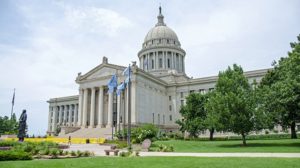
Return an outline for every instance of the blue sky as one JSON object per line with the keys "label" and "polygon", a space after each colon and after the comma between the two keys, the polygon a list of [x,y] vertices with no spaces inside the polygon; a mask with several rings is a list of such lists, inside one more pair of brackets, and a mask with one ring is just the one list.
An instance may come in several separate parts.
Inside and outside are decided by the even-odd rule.
{"label": "blue sky", "polygon": [[159,3],[161,3],[166,24],[176,32],[182,45],[186,52],[186,72],[188,76],[201,77],[217,75],[219,71],[234,63],[241,65],[245,71],[266,68],[270,68],[272,61],[284,56],[290,49],[289,43],[295,41],[300,29],[300,1],[294,0],[285,1],[281,0],[243,0],[239,1],[231,0],[176,0],[147,1],[135,0],[128,1],[122,0],[103,0],[99,1],[91,0],[9,0],[0,0],[0,69],[1,73],[0,92],[0,116],[9,115],[10,111],[13,88],[16,88],[15,111],[18,117],[23,109],[27,109],[28,115],[29,133],[44,135],[47,128],[48,105],[46,102],[49,98],[63,96],[74,95],[78,93],[78,86],[74,81],[78,72],[84,73],[101,63],[103,55],[108,57],[110,63],[124,65],[124,66],[134,60],[138,62],[137,53],[141,48],[143,40],[148,31],[155,25]]}

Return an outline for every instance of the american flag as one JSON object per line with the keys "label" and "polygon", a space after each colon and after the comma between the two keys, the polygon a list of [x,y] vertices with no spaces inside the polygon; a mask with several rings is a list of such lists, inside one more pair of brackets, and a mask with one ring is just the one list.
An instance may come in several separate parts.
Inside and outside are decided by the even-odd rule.
{"label": "american flag", "polygon": [[14,91],[12,101],[12,105],[14,105],[15,97],[15,88]]}

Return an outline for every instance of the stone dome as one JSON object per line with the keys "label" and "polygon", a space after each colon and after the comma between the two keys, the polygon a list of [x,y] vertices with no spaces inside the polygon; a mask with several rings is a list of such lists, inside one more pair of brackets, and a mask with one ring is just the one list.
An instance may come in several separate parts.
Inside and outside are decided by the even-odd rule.
{"label": "stone dome", "polygon": [[151,28],[145,37],[142,45],[142,49],[138,53],[139,63],[139,67],[143,70],[155,76],[167,76],[171,74],[168,72],[173,72],[173,74],[180,75],[185,75],[185,67],[184,63],[185,57],[186,52],[182,49],[176,33],[164,23],[164,17],[161,11],[161,5],[159,8],[159,14],[157,17],[157,22],[153,28]]}
{"label": "stone dome", "polygon": [[175,32],[170,28],[165,25],[158,25],[160,26],[156,26],[151,29],[150,30],[147,34],[144,40],[144,42],[151,41],[149,40],[162,39],[169,39],[173,40],[178,41],[178,38]]}

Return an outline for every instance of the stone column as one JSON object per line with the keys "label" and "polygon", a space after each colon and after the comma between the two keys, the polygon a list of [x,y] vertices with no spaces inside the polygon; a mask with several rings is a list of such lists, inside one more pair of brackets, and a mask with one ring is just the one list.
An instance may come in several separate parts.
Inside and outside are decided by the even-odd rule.
{"label": "stone column", "polygon": [[[51,125],[52,125],[51,121],[52,115],[51,117],[51,112],[53,116],[53,107],[49,106],[48,119],[48,127],[47,131],[50,132],[51,130]],[[52,119],[52,121],[53,121],[53,120]]]}
{"label": "stone column", "polygon": [[144,56],[142,54],[141,59],[141,66],[140,64],[141,68],[142,69],[144,70]]}
{"label": "stone column", "polygon": [[120,126],[119,128],[120,124],[120,116],[121,112],[120,114],[121,108],[121,93],[118,97],[117,95],[117,126],[120,131]]}
{"label": "stone column", "polygon": [[82,127],[86,127],[87,125],[87,111],[88,97],[88,89],[86,89],[84,90],[83,99],[83,107],[82,112],[83,110],[82,116],[83,114],[82,119]]}
{"label": "stone column", "polygon": [[149,64],[150,66],[149,54],[147,54],[147,66],[146,70],[148,71],[150,68]]}
{"label": "stone column", "polygon": [[175,59],[176,61],[174,53],[175,52],[171,52],[171,67],[172,69],[176,69],[176,64]]}
{"label": "stone column", "polygon": [[157,68],[157,64],[156,63],[157,59],[156,52],[153,52],[154,59],[153,63],[154,61],[154,66],[153,66],[156,71]]}
{"label": "stone column", "polygon": [[108,118],[107,122],[108,120],[106,127],[108,128],[112,127],[112,122],[113,108],[113,93],[109,93],[108,104]]}
{"label": "stone column", "polygon": [[74,113],[74,109],[73,105],[70,104],[69,107],[69,112],[68,125],[71,126],[72,124],[72,110]]}
{"label": "stone column", "polygon": [[181,71],[185,72],[185,64],[184,57],[183,55],[182,64],[183,70]]}
{"label": "stone column", "polygon": [[177,64],[179,64],[178,68],[179,72],[182,72],[182,68],[181,64],[182,66],[181,60],[182,62],[182,56],[183,55],[179,54],[179,58],[177,59],[179,59],[179,63]]}
{"label": "stone column", "polygon": [[166,63],[167,59],[166,61],[166,56],[164,51],[162,51],[162,55],[163,65],[163,69],[166,69]]}
{"label": "stone column", "polygon": [[96,88],[93,87],[91,90],[91,106],[90,110],[91,108],[90,119],[90,126],[88,127],[93,128],[95,124],[95,117],[94,119],[95,113],[95,96]]}
{"label": "stone column", "polygon": [[83,113],[82,108],[83,104],[82,103],[83,97],[82,99],[83,95],[83,91],[81,88],[79,91],[79,100],[78,107],[78,111],[77,116],[78,114],[77,118],[78,116],[77,126],[81,126],[82,124],[82,111]]}
{"label": "stone column", "polygon": [[64,114],[63,121],[65,127],[67,124],[67,118],[68,106],[66,105],[64,105]]}
{"label": "stone column", "polygon": [[73,124],[75,127],[78,120],[78,104],[74,104],[74,117]]}
{"label": "stone column", "polygon": [[54,132],[55,132],[55,131],[57,127],[57,120],[58,112],[58,108],[59,107],[55,106],[53,112],[52,128],[52,130],[50,131]]}
{"label": "stone column", "polygon": [[99,89],[99,94],[98,98],[99,96],[98,101],[99,101],[98,104],[98,126],[100,129],[103,125],[103,113],[104,115],[103,109],[104,93],[104,89],[102,85]]}
{"label": "stone column", "polygon": [[59,106],[59,125],[61,125],[63,121],[63,115],[62,117],[63,110],[63,106]]}

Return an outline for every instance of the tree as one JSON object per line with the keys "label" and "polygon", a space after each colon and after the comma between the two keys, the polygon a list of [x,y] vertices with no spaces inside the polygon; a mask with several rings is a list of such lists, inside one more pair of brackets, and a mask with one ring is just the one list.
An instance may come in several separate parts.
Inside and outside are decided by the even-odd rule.
{"label": "tree", "polygon": [[215,91],[214,91],[207,93],[207,95],[208,98],[206,102],[205,107],[207,114],[204,122],[207,129],[209,130],[210,134],[210,140],[213,140],[213,135],[216,129],[217,132],[218,131],[222,130],[222,126],[219,122],[220,118],[220,115],[215,111],[213,107],[216,102],[212,102],[216,99],[210,99],[215,93]]}
{"label": "tree", "polygon": [[203,132],[206,128],[204,120],[205,120],[206,116],[205,103],[207,99],[207,97],[208,96],[197,93],[191,93],[186,99],[186,105],[182,106],[180,110],[180,113],[183,118],[182,120],[177,120],[176,123],[180,125],[180,130],[189,132],[190,136],[193,137],[197,137],[202,130]]}
{"label": "tree", "polygon": [[272,113],[274,123],[281,124],[284,128],[289,127],[291,128],[291,139],[297,139],[296,128],[296,122],[300,120],[300,57],[300,34],[298,37],[298,42],[291,43],[292,52],[288,52],[288,56],[280,58],[277,64],[275,61],[273,64],[274,68],[267,73],[263,79],[259,87],[262,93],[262,101],[263,99],[262,107],[264,110]]}
{"label": "tree", "polygon": [[246,145],[246,136],[252,131],[257,130],[261,128],[263,124],[257,123],[262,121],[261,117],[264,117],[256,108],[257,103],[255,93],[255,88],[250,85],[247,79],[243,74],[243,71],[241,67],[234,64],[232,68],[228,66],[228,69],[223,72],[220,72],[218,80],[216,84],[216,88],[213,94],[211,95],[207,104],[207,108],[210,113],[215,113],[210,115],[215,115],[218,122],[220,124],[219,129],[225,131],[233,132],[237,134],[242,135],[243,145]]}
{"label": "tree", "polygon": [[15,113],[13,113],[12,117],[10,120],[8,116],[1,117],[0,115],[0,135],[5,134],[16,134],[18,130],[18,123],[16,119]]}

